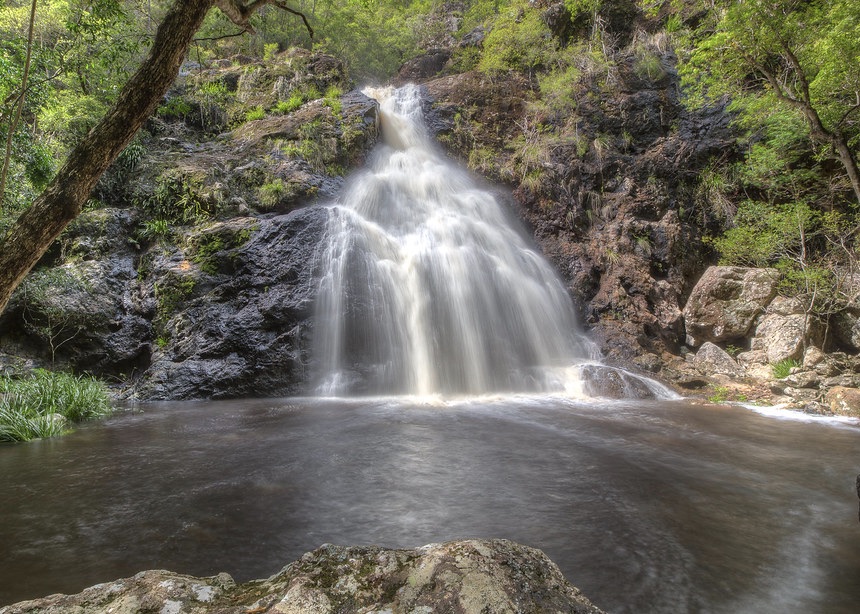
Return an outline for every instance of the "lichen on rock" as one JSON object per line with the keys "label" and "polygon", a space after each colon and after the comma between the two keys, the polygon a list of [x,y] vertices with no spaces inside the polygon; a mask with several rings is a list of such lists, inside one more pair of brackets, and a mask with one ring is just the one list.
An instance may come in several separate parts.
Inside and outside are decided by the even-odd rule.
{"label": "lichen on rock", "polygon": [[131,614],[145,611],[166,614],[283,614],[388,613],[393,614],[445,612],[451,614],[536,614],[540,613],[599,614],[602,612],[564,578],[556,565],[539,550],[503,539],[454,541],[407,550],[326,545],[306,554],[270,578],[237,585],[226,573],[203,579],[164,571],[144,571],[131,578],[94,586],[74,595],[53,595],[0,608],[0,614]]}

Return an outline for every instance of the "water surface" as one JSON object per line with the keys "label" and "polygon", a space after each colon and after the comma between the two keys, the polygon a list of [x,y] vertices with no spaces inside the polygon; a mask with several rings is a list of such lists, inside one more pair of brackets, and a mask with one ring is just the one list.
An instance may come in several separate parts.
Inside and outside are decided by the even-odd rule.
{"label": "water surface", "polygon": [[654,401],[583,403],[561,399],[519,397],[444,404],[391,400],[272,400],[157,404],[95,424],[61,439],[0,447],[0,604],[55,592],[77,592],[86,586],[156,567],[203,576],[226,570],[239,580],[270,576],[299,555],[324,543],[410,547],[457,538],[504,537],[543,549],[595,603],[610,612],[855,612],[860,599],[860,529],[854,480],[860,469],[860,430],[856,425],[810,424],[772,419],[740,408],[693,406],[683,402]]}

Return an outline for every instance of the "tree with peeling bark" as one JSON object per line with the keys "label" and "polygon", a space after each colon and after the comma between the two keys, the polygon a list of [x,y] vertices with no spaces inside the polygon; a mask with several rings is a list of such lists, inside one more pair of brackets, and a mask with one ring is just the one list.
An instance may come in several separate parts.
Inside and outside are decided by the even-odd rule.
{"label": "tree with peeling bark", "polygon": [[158,29],[149,54],[122,89],[113,107],[72,151],[49,185],[17,219],[0,242],[0,314],[4,310],[13,292],[70,222],[78,216],[98,180],[128,144],[151,114],[176,78],[192,41],[209,10],[216,6],[245,32],[253,32],[250,20],[254,13],[269,4],[304,18],[301,13],[292,9],[280,0],[255,0],[248,2],[237,0],[175,0]]}

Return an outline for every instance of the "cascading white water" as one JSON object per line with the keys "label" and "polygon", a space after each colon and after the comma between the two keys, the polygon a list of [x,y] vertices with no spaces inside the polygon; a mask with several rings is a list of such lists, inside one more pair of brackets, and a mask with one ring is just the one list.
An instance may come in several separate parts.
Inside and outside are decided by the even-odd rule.
{"label": "cascading white water", "polygon": [[598,359],[596,347],[578,331],[573,305],[562,283],[548,263],[530,247],[513,226],[496,197],[444,157],[425,131],[418,87],[409,86],[372,93],[380,101],[383,142],[367,169],[355,177],[331,213],[321,265],[322,275],[317,307],[315,354],[320,373],[317,392],[328,395],[361,394],[478,394],[520,391],[556,391],[581,392],[580,369],[573,366]]}

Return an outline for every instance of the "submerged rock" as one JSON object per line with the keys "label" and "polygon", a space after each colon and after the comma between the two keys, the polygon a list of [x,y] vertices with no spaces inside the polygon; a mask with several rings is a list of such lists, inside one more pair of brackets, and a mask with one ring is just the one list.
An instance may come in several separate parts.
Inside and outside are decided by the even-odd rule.
{"label": "submerged rock", "polygon": [[410,550],[325,545],[290,564],[271,578],[237,585],[227,573],[205,579],[162,571],[146,571],[129,578],[91,587],[75,595],[53,595],[0,608],[0,614],[51,614],[65,612],[128,614],[145,611],[179,614],[232,613],[330,614],[336,612],[445,613],[536,613],[541,612],[591,614],[602,612],[567,581],[556,566],[542,551],[505,540],[465,540],[432,545]]}

